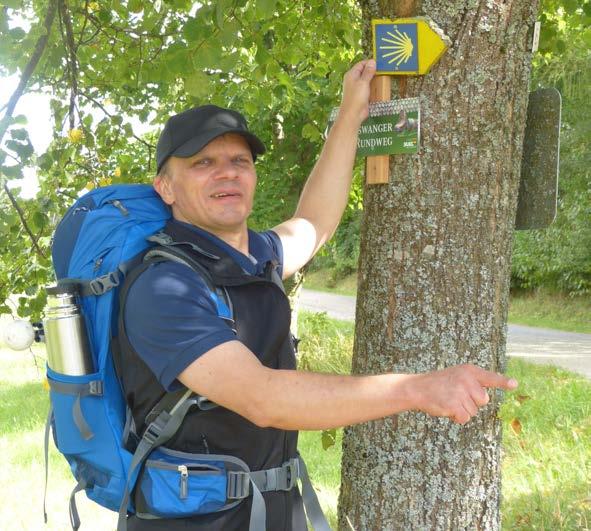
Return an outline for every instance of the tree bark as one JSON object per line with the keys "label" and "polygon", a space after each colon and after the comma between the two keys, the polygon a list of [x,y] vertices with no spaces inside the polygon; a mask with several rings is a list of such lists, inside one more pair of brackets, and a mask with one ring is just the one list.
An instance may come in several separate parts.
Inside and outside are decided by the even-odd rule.
{"label": "tree bark", "polygon": [[[527,103],[533,29],[538,7],[537,0],[480,0],[444,2],[424,0],[413,14],[431,17],[450,38],[453,44],[427,76],[410,78],[403,89],[408,97],[421,97],[421,148],[418,156],[391,156],[389,185],[366,186],[361,241],[353,372],[359,374],[390,372],[423,372],[468,362],[494,371],[504,370],[511,251]],[[350,530],[496,530],[500,528],[500,449],[501,427],[497,415],[501,395],[493,393],[491,403],[464,427],[414,412],[345,429],[343,445],[342,481],[339,505],[339,528]],[[409,1],[359,0],[363,11],[365,50],[371,56],[371,19],[408,15]],[[400,91],[394,82],[393,93]]]}

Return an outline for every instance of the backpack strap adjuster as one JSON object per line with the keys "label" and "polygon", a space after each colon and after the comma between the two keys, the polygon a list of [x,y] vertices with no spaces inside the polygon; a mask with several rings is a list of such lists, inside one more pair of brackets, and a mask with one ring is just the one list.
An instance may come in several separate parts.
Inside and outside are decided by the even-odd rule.
{"label": "backpack strap adjuster", "polygon": [[228,473],[227,482],[227,498],[230,500],[234,500],[246,498],[250,493],[250,477],[249,473],[241,471],[232,471]]}
{"label": "backpack strap adjuster", "polygon": [[161,435],[164,428],[170,416],[167,412],[163,411],[159,415],[155,420],[148,425],[142,437],[145,442],[150,445],[155,445],[157,441]]}
{"label": "backpack strap adjuster", "polygon": [[[300,477],[299,460],[298,458],[293,458],[282,467],[285,471],[286,475],[286,487],[280,490],[290,491],[296,484],[299,477]],[[279,485],[278,488],[282,488]]]}
{"label": "backpack strap adjuster", "polygon": [[96,396],[102,396],[104,391],[103,382],[102,380],[93,380],[88,383],[88,391],[89,395]]}
{"label": "backpack strap adjuster", "polygon": [[227,495],[228,499],[241,499],[247,497],[250,493],[250,481],[256,486],[260,492],[283,491],[288,491],[295,487],[301,474],[299,457],[295,457],[284,463],[279,467],[250,472],[238,471],[232,471],[228,473],[227,484]]}

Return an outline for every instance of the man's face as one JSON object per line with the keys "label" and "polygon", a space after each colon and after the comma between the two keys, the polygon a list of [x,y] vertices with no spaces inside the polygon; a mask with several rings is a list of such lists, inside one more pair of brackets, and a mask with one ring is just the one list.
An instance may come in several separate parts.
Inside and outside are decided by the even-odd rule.
{"label": "man's face", "polygon": [[219,236],[240,232],[246,230],[246,221],[251,211],[256,183],[256,174],[252,154],[248,143],[242,136],[235,134],[227,134],[214,139],[196,154],[188,158],[171,157],[167,163],[167,176],[157,177],[154,184],[156,189],[166,203],[171,206],[174,218],[200,227]]}

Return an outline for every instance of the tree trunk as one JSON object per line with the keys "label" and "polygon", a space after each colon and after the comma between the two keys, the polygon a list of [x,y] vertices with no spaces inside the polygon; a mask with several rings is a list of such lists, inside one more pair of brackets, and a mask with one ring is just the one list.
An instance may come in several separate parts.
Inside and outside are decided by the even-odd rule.
{"label": "tree trunk", "polygon": [[[371,19],[425,14],[438,23],[453,44],[427,76],[410,78],[405,88],[393,82],[393,92],[406,91],[405,97],[421,97],[421,152],[416,156],[391,156],[390,184],[366,186],[362,229],[353,370],[357,374],[389,372],[423,372],[468,362],[497,372],[504,369],[511,251],[527,103],[533,29],[538,7],[537,0],[480,0],[444,2],[424,0],[416,10],[412,1],[359,0],[363,11],[365,50],[371,56]],[[495,530],[500,528],[500,450],[501,428],[497,415],[501,394],[493,394],[491,403],[464,427],[419,413],[409,413],[348,428],[344,437],[341,493],[339,503],[339,528],[345,530]]]}

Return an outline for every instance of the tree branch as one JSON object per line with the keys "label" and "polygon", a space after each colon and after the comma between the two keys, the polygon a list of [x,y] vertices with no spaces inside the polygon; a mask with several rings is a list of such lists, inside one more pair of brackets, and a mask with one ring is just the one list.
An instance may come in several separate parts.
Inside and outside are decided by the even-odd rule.
{"label": "tree branch", "polygon": [[0,143],[1,143],[7,130],[15,108],[27,85],[44,51],[48,41],[51,29],[56,12],[56,0],[50,0],[45,18],[43,24],[45,31],[38,39],[31,57],[24,70],[18,85],[8,102],[5,113],[0,124]]}
{"label": "tree branch", "polygon": [[[9,127],[9,125],[14,111],[19,100],[23,94],[30,79],[37,66],[42,55],[47,45],[55,15],[57,6],[55,0],[50,0],[45,18],[43,24],[44,32],[38,39],[34,48],[33,53],[24,69],[18,85],[8,102],[5,113],[0,124],[0,145]],[[27,224],[24,214],[18,203],[5,182],[3,188],[13,206],[17,212],[23,226],[31,239],[34,247],[39,255],[46,259],[45,253],[39,246],[36,238]]]}
{"label": "tree branch", "polygon": [[12,193],[5,182],[3,186],[5,192],[8,196],[10,201],[17,212],[24,228],[31,240],[36,251],[41,257],[46,258],[46,256],[42,249],[39,247],[38,242],[35,236],[29,227],[26,221],[24,213]]}
{"label": "tree branch", "polygon": [[84,19],[81,30],[80,30],[78,42],[76,44],[74,52],[75,51],[76,53],[81,44],[83,40],[83,36],[88,22],[89,20],[89,0],[85,0],[84,13]]}
{"label": "tree branch", "polygon": [[65,46],[68,52],[68,58],[70,77],[70,84],[71,88],[70,92],[69,115],[69,119],[70,129],[74,129],[75,125],[75,119],[76,99],[78,92],[77,80],[78,70],[78,66],[76,52],[76,48],[71,19],[68,11],[68,7],[65,0],[59,0],[59,8],[61,19],[65,27]]}

